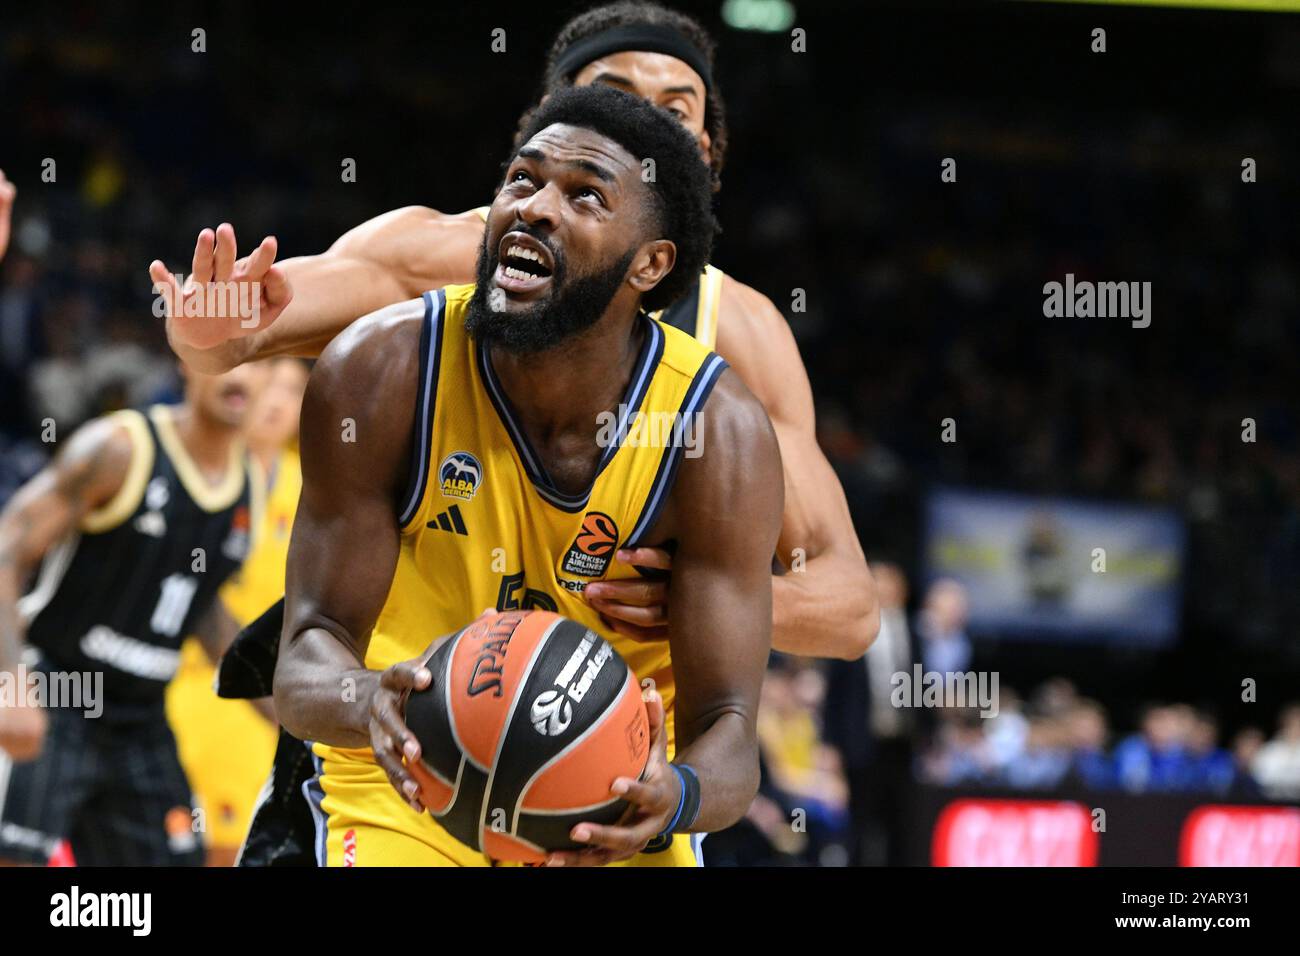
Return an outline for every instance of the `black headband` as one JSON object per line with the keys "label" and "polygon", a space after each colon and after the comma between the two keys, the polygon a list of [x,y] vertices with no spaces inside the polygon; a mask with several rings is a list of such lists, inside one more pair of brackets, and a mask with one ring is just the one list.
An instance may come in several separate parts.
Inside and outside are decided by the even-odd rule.
{"label": "black headband", "polygon": [[634,24],[614,27],[575,42],[559,57],[555,70],[569,80],[584,67],[595,60],[613,53],[628,51],[640,51],[662,53],[683,61],[702,78],[706,93],[712,86],[711,73],[705,54],[679,31],[670,27],[651,24]]}

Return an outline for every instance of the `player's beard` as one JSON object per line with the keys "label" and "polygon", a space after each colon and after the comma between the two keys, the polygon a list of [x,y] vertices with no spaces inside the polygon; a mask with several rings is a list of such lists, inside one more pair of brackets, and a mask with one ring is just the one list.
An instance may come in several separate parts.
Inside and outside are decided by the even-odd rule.
{"label": "player's beard", "polygon": [[499,257],[489,252],[486,237],[477,262],[477,285],[468,305],[465,326],[470,335],[485,345],[498,346],[513,354],[532,354],[555,348],[593,326],[602,316],[625,277],[636,250],[635,245],[616,262],[593,273],[569,278],[567,264],[563,256],[553,252],[554,264],[549,297],[521,311],[509,312],[494,311],[489,304],[489,288]]}

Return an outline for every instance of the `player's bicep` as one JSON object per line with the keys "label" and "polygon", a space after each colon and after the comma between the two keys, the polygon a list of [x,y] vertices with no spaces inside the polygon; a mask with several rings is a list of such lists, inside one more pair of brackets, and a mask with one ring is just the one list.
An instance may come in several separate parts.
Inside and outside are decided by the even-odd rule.
{"label": "player's bicep", "polygon": [[678,746],[688,745],[721,712],[734,711],[752,720],[771,641],[772,618],[771,559],[780,526],[783,499],[779,450],[768,419],[738,381],[723,375],[700,423],[701,456],[684,460],[673,496],[678,540],[669,612],[677,698]]}
{"label": "player's bicep", "polygon": [[483,233],[483,221],[474,213],[448,214],[425,207],[413,206],[391,211],[353,229],[337,240],[325,258],[364,263],[381,287],[384,298],[373,297],[367,312],[400,300],[420,295],[431,289],[472,280]]}
{"label": "player's bicep", "polygon": [[725,358],[763,407],[777,431],[784,449],[784,431],[812,437],[815,433],[815,412],[811,385],[794,336],[785,318],[771,301],[759,292],[728,277],[723,286],[722,303],[716,350]]}
{"label": "player's bicep", "polygon": [[731,281],[724,288],[727,322],[719,329],[719,348],[763,406],[771,420],[781,450],[785,490],[783,526],[777,557],[788,567],[797,555],[807,559],[837,548],[861,555],[846,499],[838,478],[817,441],[814,403],[810,382],[789,324],[769,299],[747,286]]}
{"label": "player's bicep", "polygon": [[302,491],[291,537],[287,573],[286,634],[321,621],[331,622],[363,643],[386,597],[401,546],[396,503],[406,479],[418,362],[418,325],[412,321],[422,314],[423,305],[403,302],[364,321],[406,325],[397,335],[348,332],[329,346],[314,370],[304,398],[301,426]]}
{"label": "player's bicep", "polygon": [[783,524],[778,549],[778,559],[788,568],[799,556],[806,560],[836,549],[861,554],[848,503],[838,478],[814,436],[774,424],[784,461],[785,498]]}
{"label": "player's bicep", "polygon": [[351,488],[345,500],[339,486],[353,484],[329,471],[322,471],[309,490],[304,467],[304,486],[293,528],[286,574],[286,631],[299,630],[307,626],[331,623],[361,641],[356,649],[364,652],[364,640],[381,608],[390,583],[400,545],[393,504],[376,490]]}
{"label": "player's bicep", "polygon": [[74,530],[84,517],[117,494],[125,480],[133,452],[131,440],[122,428],[108,420],[100,419],[87,424],[73,434],[51,463],[16,492],[0,513],[0,555],[22,567],[34,565],[59,540]]}

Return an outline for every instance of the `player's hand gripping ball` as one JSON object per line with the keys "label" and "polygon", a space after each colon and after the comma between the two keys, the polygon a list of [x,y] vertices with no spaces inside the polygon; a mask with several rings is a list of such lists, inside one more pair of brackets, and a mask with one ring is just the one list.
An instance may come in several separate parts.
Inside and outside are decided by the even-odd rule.
{"label": "player's hand gripping ball", "polygon": [[628,813],[629,802],[610,793],[615,778],[639,779],[646,767],[650,746],[647,712],[634,674],[610,644],[577,622],[545,611],[508,611],[481,617],[445,641],[427,661],[433,679],[427,688],[410,693],[404,720],[420,744],[420,755],[408,768],[420,786],[419,800],[455,838],[497,860],[541,863],[550,851],[580,848],[569,835],[576,823],[614,824]]}

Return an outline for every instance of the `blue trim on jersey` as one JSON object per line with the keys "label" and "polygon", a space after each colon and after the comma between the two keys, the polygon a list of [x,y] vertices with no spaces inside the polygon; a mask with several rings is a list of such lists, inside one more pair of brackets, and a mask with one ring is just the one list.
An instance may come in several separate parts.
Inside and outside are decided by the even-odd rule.
{"label": "blue trim on jersey", "polygon": [[323,773],[323,762],[312,750],[312,743],[304,741],[303,745],[307,748],[315,768],[315,774],[302,784],[302,793],[309,806],[315,826],[315,853],[318,867],[327,867],[327,841],[328,831],[327,816],[321,805],[324,797],[323,789],[320,783],[320,778]]}
{"label": "blue trim on jersey", "polygon": [[404,505],[399,513],[399,528],[405,528],[415,516],[424,495],[428,476],[433,412],[438,380],[442,339],[442,319],[445,309],[445,289],[424,292],[425,310],[420,339],[420,363],[411,465]]}
{"label": "blue trim on jersey", "polygon": [[[642,546],[641,538],[653,527],[671,492],[684,451],[683,443],[679,440],[674,442],[665,451],[659,464],[650,494],[636,524],[622,546],[627,549]],[[714,352],[710,354],[698,371],[683,400],[679,413],[680,421],[685,422],[702,408],[722,372],[728,367],[728,363]]]}
{"label": "blue trim on jersey", "polygon": [[619,417],[613,440],[605,450],[590,484],[584,492],[572,496],[560,491],[545,470],[541,460],[518,423],[508,398],[502,390],[494,372],[487,349],[481,343],[477,349],[480,370],[489,398],[519,454],[527,475],[540,497],[548,503],[565,512],[575,513],[584,509],[589,501],[596,481],[622,445],[636,415],[641,409],[664,350],[665,334],[657,323],[641,313],[646,333],[640,354],[634,365],[632,377],[618,409]]}

